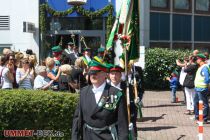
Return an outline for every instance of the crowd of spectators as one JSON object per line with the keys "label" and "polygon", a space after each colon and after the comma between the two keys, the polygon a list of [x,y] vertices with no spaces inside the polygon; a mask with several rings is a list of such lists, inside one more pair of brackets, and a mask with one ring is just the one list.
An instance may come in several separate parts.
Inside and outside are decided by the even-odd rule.
{"label": "crowd of spectators", "polygon": [[178,80],[179,78],[179,83],[182,87],[184,95],[185,98],[183,103],[186,104],[186,112],[183,112],[187,115],[191,115],[195,114],[194,120],[198,120],[198,104],[200,100],[202,100],[204,104],[204,123],[207,123],[209,111],[209,106],[208,101],[210,93],[209,94],[210,86],[209,88],[210,80],[210,65],[209,54],[208,52],[202,53],[198,51],[200,50],[194,50],[192,55],[185,57],[184,56],[183,63],[180,59],[176,60],[176,64],[181,67],[181,70],[179,76],[174,72],[172,73],[173,77],[171,78],[167,78],[167,80],[169,80],[171,85],[175,85],[171,87],[172,91],[172,103],[176,103],[176,93],[174,92],[174,88],[175,86],[175,91],[177,87],[177,86],[174,81]]}

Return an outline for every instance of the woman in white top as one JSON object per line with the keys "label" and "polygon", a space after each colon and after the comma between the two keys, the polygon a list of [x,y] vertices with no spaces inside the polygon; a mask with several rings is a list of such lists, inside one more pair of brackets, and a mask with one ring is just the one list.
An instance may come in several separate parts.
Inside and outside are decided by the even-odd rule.
{"label": "woman in white top", "polygon": [[48,80],[47,75],[46,66],[37,66],[36,71],[37,76],[36,77],[34,81],[34,89],[46,90],[50,88],[50,87],[54,81],[54,80],[49,81],[49,78]]}
{"label": "woman in white top", "polygon": [[13,74],[14,70],[14,65],[11,63],[9,63],[9,57],[7,56],[2,56],[1,59],[1,65],[2,65],[1,69],[0,73],[1,71],[1,81],[2,89],[12,89],[13,87],[14,78]]}
{"label": "woman in white top", "polygon": [[32,85],[34,78],[34,70],[29,68],[29,62],[27,58],[25,58],[21,61],[22,64],[22,68],[18,68],[16,71],[16,80],[19,85],[19,88],[26,89],[33,89],[33,85]]}

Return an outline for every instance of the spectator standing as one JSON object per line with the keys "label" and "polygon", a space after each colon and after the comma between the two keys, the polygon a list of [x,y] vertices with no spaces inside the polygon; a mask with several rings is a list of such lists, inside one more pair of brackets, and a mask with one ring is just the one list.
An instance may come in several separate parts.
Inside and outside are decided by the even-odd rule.
{"label": "spectator standing", "polygon": [[58,83],[61,72],[61,71],[58,64],[55,64],[55,62],[53,58],[48,57],[46,60],[46,65],[48,68],[47,76],[50,80],[54,80],[53,85],[53,89],[55,90],[59,90],[59,83]]}
{"label": "spectator standing", "polygon": [[13,77],[14,69],[14,65],[11,63],[9,63],[9,56],[7,55],[3,56],[2,56],[1,60],[2,68],[1,73],[1,77],[2,89],[11,89],[13,88],[14,76]]}
{"label": "spectator standing", "polygon": [[178,72],[177,71],[173,71],[171,74],[171,78],[167,77],[166,79],[170,82],[171,93],[171,97],[172,99],[171,103],[176,103],[176,92],[178,84]]}
{"label": "spectator standing", "polygon": [[209,54],[210,53],[206,52],[204,54],[206,57],[206,62],[210,67],[210,63]]}
{"label": "spectator standing", "polygon": [[193,56],[197,56],[198,53],[199,55],[199,49],[198,51],[197,49],[193,51]]}
{"label": "spectator standing", "polygon": [[195,80],[194,82],[195,86],[195,90],[194,105],[195,119],[198,120],[199,112],[198,108],[199,100],[202,100],[203,102],[203,107],[204,105],[203,112],[203,117],[204,123],[207,123],[208,119],[209,108],[208,99],[208,86],[210,82],[209,79],[210,81],[209,69],[209,65],[205,64],[205,62],[206,58],[204,54],[198,54],[197,57],[197,61],[196,61],[199,66],[198,71],[197,69]]}
{"label": "spectator standing", "polygon": [[85,77],[87,74],[85,70],[86,67],[82,59],[83,58],[78,58],[77,60],[76,58],[75,65],[74,67],[73,67],[71,75],[70,74],[69,84],[71,87],[72,88],[76,90],[76,92],[79,92],[79,90],[87,85],[87,82]]}
{"label": "spectator standing", "polygon": [[185,78],[187,74],[188,73],[184,72],[184,68],[187,64],[189,60],[189,57],[184,57],[184,63],[180,63],[182,62],[180,60],[176,60],[177,67],[178,66],[182,67],[181,68],[179,79],[179,83],[182,87],[182,89],[184,96],[184,105],[186,102],[186,95],[185,90],[183,85],[184,83]]}
{"label": "spectator standing", "polygon": [[34,75],[34,71],[33,67],[32,69],[30,69],[29,64],[29,62],[27,58],[25,58],[22,60],[21,61],[22,68],[17,68],[16,75],[16,80],[19,86],[19,88],[26,89],[33,89]]}
{"label": "spectator standing", "polygon": [[47,75],[46,66],[38,66],[36,69],[36,73],[37,75],[34,81],[34,89],[46,90],[50,88],[50,87],[54,81],[55,80],[51,80],[51,82],[47,77]]}
{"label": "spectator standing", "polygon": [[71,78],[69,78],[71,74],[72,70],[72,66],[68,64],[63,64],[65,65],[61,65],[60,69],[62,72],[59,79],[59,90],[62,91],[69,91],[72,93],[74,92],[70,91],[69,80]]}
{"label": "spectator standing", "polygon": [[184,113],[188,115],[193,114],[194,110],[194,102],[193,102],[195,94],[194,87],[194,83],[196,72],[198,68],[198,65],[194,62],[196,62],[196,58],[195,56],[191,56],[190,59],[189,64],[184,67],[184,72],[188,73],[187,74],[184,81],[183,85],[185,89],[186,99],[187,111]]}
{"label": "spectator standing", "polygon": [[14,66],[13,76],[14,76],[13,88],[18,88],[18,85],[16,79],[16,71],[17,69],[15,55],[13,54],[9,54],[9,63],[13,64]]}

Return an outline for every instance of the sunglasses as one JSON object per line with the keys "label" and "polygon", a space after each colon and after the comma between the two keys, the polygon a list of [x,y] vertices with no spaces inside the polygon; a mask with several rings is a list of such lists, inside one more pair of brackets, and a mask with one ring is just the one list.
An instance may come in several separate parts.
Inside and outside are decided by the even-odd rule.
{"label": "sunglasses", "polygon": [[12,58],[10,59],[8,60],[15,60]]}
{"label": "sunglasses", "polygon": [[29,62],[23,62],[23,64],[29,64]]}

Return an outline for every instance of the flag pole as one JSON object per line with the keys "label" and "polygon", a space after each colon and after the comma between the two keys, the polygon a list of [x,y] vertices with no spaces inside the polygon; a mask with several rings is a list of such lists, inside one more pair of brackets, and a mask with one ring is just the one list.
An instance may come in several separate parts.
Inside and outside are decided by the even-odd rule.
{"label": "flag pole", "polygon": [[123,50],[125,59],[124,64],[125,69],[126,83],[126,93],[127,105],[128,119],[128,123],[130,126],[130,117],[131,119],[130,112],[130,97],[129,93],[130,93],[129,89],[128,74],[128,59],[127,48],[130,42],[129,42],[130,40],[128,36],[127,29],[129,19],[128,16],[131,11],[132,11],[130,7],[131,5],[132,0],[126,0],[128,1],[123,1],[122,6],[121,8],[122,12],[119,18],[120,18],[119,21],[121,25],[122,23],[123,27],[122,36],[119,38],[121,38]]}

